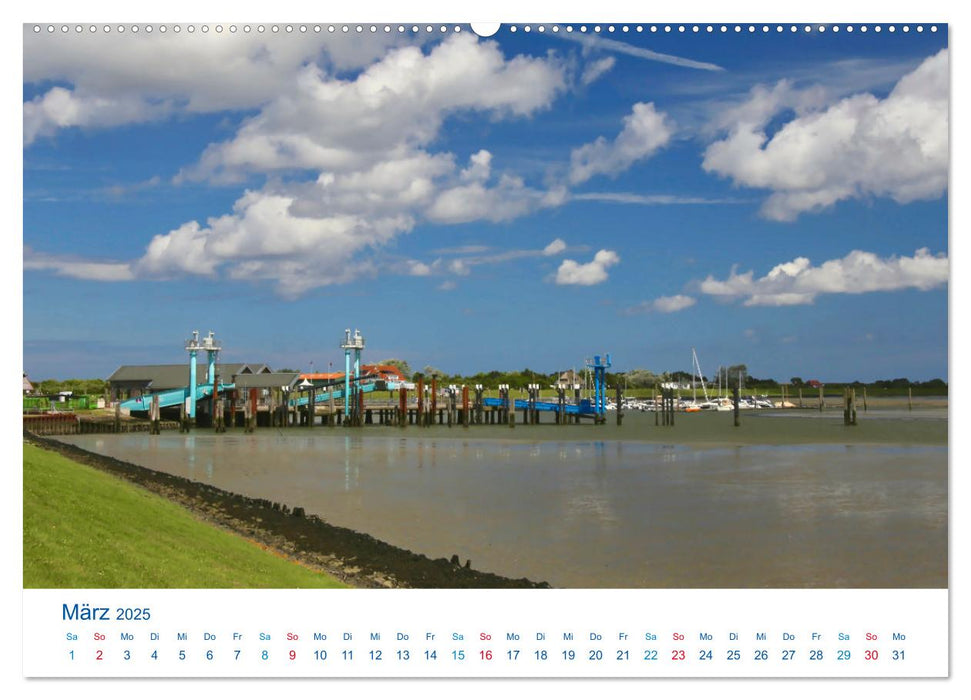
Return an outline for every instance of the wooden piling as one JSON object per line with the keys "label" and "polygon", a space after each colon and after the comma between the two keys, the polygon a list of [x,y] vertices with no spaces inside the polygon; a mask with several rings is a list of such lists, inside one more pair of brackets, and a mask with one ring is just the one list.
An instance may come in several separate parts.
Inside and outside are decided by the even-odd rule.
{"label": "wooden piling", "polygon": [[867,412],[867,392],[866,385],[864,385],[863,388],[863,404],[864,412]]}
{"label": "wooden piling", "polygon": [[156,435],[160,435],[160,415],[159,398],[157,394],[153,395],[150,407],[150,434]]}
{"label": "wooden piling", "polygon": [[849,388],[844,388],[844,425],[856,425],[857,423],[856,417],[855,394],[855,389]]}
{"label": "wooden piling", "polygon": [[211,377],[213,384],[213,390],[210,399],[210,420],[211,426],[217,434],[220,432],[219,409],[219,394],[218,390],[219,386],[219,377],[217,373],[215,376]]}
{"label": "wooden piling", "polygon": [[419,377],[417,385],[417,407],[416,422],[421,427],[425,427],[424,412],[425,402],[424,381],[423,377]]}
{"label": "wooden piling", "polygon": [[314,427],[316,416],[316,391],[314,386],[310,387],[307,405],[308,405],[308,427]]}
{"label": "wooden piling", "polygon": [[120,400],[115,403],[114,429],[114,432],[118,433],[121,432],[121,416],[120,409],[121,411]]}
{"label": "wooden piling", "polygon": [[246,414],[246,420],[245,433],[253,433],[255,429],[257,421],[258,403],[258,392],[256,388],[251,388],[249,392],[249,400],[246,404],[247,411]]}
{"label": "wooden piling", "polygon": [[819,388],[819,402],[818,409],[821,413],[823,411],[825,406],[824,397],[824,389],[822,385]]}
{"label": "wooden piling", "polygon": [[912,387],[908,387],[908,411],[912,411],[913,406],[912,405]]}
{"label": "wooden piling", "polygon": [[616,389],[616,402],[617,406],[616,410],[617,412],[616,421],[618,426],[622,425],[623,416],[622,403],[623,396],[622,395],[622,388],[618,385]]}
{"label": "wooden piling", "polygon": [[740,393],[738,387],[733,387],[733,394],[732,398],[733,402],[734,427],[740,427]]}

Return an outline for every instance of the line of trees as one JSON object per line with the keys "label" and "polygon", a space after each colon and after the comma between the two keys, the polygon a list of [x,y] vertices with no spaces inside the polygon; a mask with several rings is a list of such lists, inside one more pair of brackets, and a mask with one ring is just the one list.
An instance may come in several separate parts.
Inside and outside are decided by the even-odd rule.
{"label": "line of trees", "polygon": [[39,382],[32,382],[35,394],[46,395],[53,395],[69,391],[76,395],[94,395],[98,396],[106,394],[108,390],[108,381],[101,379],[75,379],[66,380],[46,379]]}
{"label": "line of trees", "polygon": [[[384,360],[380,364],[394,364],[400,368],[405,376],[415,380],[420,375],[426,379],[434,378],[441,383],[473,385],[480,384],[490,387],[505,384],[518,389],[534,383],[546,387],[559,381],[560,372],[544,373],[527,368],[517,371],[505,371],[495,370],[468,375],[450,374],[432,366],[426,366],[419,372],[412,372],[408,363],[398,360]],[[717,385],[721,375],[721,386],[730,389],[738,387],[742,390],[756,392],[778,390],[783,383],[787,383],[796,388],[809,386],[809,382],[794,376],[788,382],[780,382],[771,378],[760,378],[750,374],[746,364],[741,363],[718,368],[713,376],[702,376],[706,385]],[[674,382],[687,386],[698,380],[694,373],[681,370],[656,372],[641,367],[624,372],[606,372],[607,386],[619,386],[629,389],[649,389],[660,383]],[[875,390],[905,391],[909,388],[923,394],[946,395],[948,387],[946,382],[938,378],[923,382],[910,380],[906,378],[896,378],[865,383],[860,381],[848,382],[831,382],[829,386],[871,387]],[[583,370],[578,370],[577,375],[581,382],[584,375]]]}

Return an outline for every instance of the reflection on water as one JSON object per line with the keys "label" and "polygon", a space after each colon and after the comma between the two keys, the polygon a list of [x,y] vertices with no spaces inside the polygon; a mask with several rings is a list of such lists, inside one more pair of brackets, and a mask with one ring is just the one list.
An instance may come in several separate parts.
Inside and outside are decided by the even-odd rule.
{"label": "reflection on water", "polygon": [[325,430],[243,434],[72,436],[63,439],[82,447],[243,494],[302,507],[331,523],[364,532],[396,545],[438,558],[456,553],[479,569],[571,587],[947,587],[947,449],[940,446],[843,445],[839,444],[695,446],[612,440],[567,440],[521,441],[468,438],[379,436]]}

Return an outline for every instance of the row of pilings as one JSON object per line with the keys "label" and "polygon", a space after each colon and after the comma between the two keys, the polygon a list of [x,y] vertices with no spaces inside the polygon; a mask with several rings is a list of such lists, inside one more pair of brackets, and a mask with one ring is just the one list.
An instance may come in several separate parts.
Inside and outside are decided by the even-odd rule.
{"label": "row of pilings", "polygon": [[[246,433],[254,432],[262,413],[261,424],[276,427],[350,426],[377,425],[407,427],[494,425],[516,426],[518,410],[523,425],[541,425],[541,413],[550,413],[556,425],[578,424],[583,419],[592,419],[595,424],[607,422],[604,414],[569,412],[568,406],[580,406],[580,391],[576,388],[572,405],[567,400],[567,390],[558,387],[555,402],[545,401],[540,411],[540,388],[538,384],[527,385],[525,407],[517,408],[509,385],[499,385],[499,401],[486,406],[482,386],[448,386],[440,397],[437,382],[433,378],[428,386],[419,379],[413,400],[404,386],[397,389],[397,402],[390,398],[383,405],[365,404],[363,392],[356,391],[347,414],[331,400],[329,409],[318,415],[313,391],[309,393],[306,406],[290,406],[286,401],[274,402],[265,410],[260,410],[258,389],[243,391],[242,400],[236,390],[228,396],[212,394],[208,415],[211,428],[219,434],[240,424]],[[187,414],[184,406],[180,407],[178,421],[162,420],[157,395],[150,404],[147,422],[123,420],[117,403],[113,420],[83,419],[73,412],[37,414],[23,414],[24,431],[39,435],[57,435],[138,432],[154,434],[178,427],[181,432],[189,432],[195,425]],[[655,391],[655,425],[673,427],[678,409],[678,399],[673,388]],[[843,423],[848,426],[857,426],[856,390],[845,387],[843,398]],[[739,393],[736,387],[732,395],[733,420],[735,427],[741,426]],[[616,424],[621,426],[624,415],[622,390],[616,388]]]}

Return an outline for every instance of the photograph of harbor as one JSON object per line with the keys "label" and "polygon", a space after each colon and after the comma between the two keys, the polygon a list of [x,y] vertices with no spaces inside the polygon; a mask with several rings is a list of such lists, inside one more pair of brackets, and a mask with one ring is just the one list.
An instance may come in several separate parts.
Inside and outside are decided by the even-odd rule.
{"label": "photograph of harbor", "polygon": [[947,26],[751,26],[680,31],[645,25],[316,25],[24,25],[23,380],[24,586],[28,588],[948,588],[948,120],[950,85]]}

